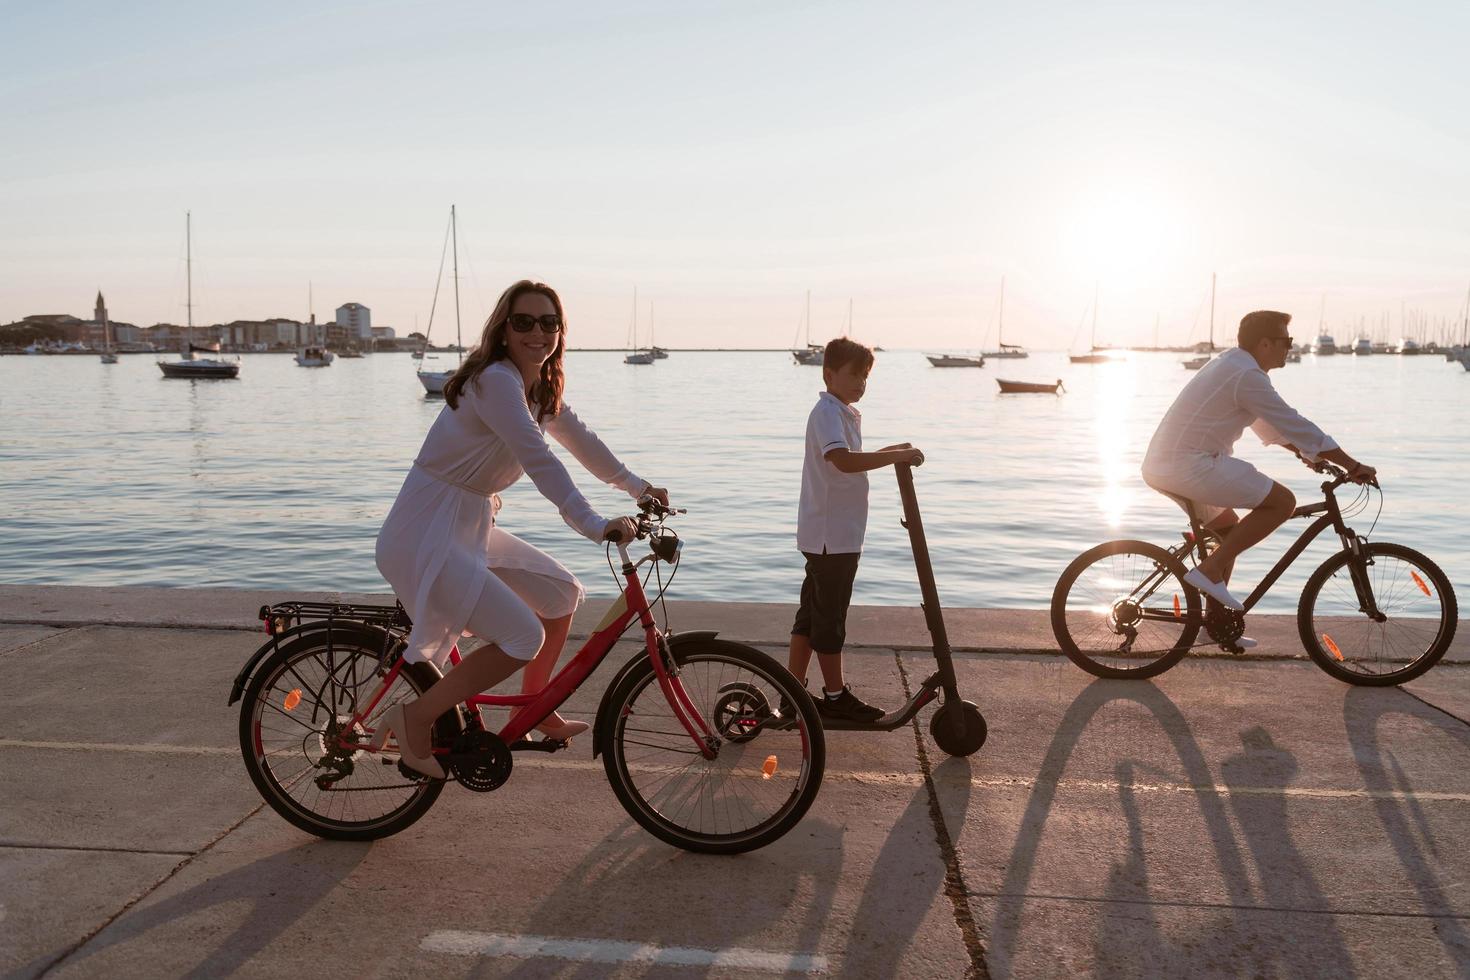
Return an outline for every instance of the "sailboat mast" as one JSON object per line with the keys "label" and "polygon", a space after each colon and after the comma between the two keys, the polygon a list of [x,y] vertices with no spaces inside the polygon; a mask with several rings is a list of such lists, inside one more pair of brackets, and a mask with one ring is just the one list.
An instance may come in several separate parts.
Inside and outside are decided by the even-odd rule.
{"label": "sailboat mast", "polygon": [[850,336],[853,328],[853,301],[851,297],[849,300],[849,307],[847,321],[847,330],[846,335]]}
{"label": "sailboat mast", "polygon": [[191,222],[191,212],[186,210],[186,343],[184,353],[184,359],[192,359],[192,255]]}
{"label": "sailboat mast", "polygon": [[998,317],[998,341],[999,349],[1003,352],[1005,348],[1003,341],[1003,325],[1006,278],[1007,277],[1003,276],[1001,285],[999,310]]}
{"label": "sailboat mast", "polygon": [[810,334],[810,327],[811,323],[810,310],[811,291],[808,289],[806,293],[805,320],[805,342],[808,349],[811,347]]}
{"label": "sailboat mast", "polygon": [[638,295],[638,288],[635,283],[633,298],[633,310],[631,332],[631,337],[629,343],[629,347],[630,351],[637,351],[637,327]]}
{"label": "sailboat mast", "polygon": [[1215,313],[1216,297],[1216,274],[1212,272],[1211,303],[1210,307],[1209,338],[1209,351],[1213,353],[1215,346],[1213,340],[1213,330]]}
{"label": "sailboat mast", "polygon": [[1096,330],[1098,310],[1098,304],[1100,284],[1095,283],[1095,289],[1092,313],[1091,340],[1089,353],[1096,351]]}
{"label": "sailboat mast", "polygon": [[457,234],[456,211],[455,205],[451,205],[451,234],[453,242],[453,272],[456,316],[456,346],[458,350],[458,363],[463,364],[463,349],[461,333],[459,283],[457,264]]}

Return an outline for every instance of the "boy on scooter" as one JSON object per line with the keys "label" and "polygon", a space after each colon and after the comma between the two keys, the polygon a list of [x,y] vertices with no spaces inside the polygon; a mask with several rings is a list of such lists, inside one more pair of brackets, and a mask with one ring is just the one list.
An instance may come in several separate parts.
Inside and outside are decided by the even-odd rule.
{"label": "boy on scooter", "polygon": [[866,527],[868,504],[868,471],[901,463],[921,465],[924,454],[905,442],[874,452],[861,451],[861,416],[854,404],[862,398],[874,360],[873,350],[846,337],[830,341],[824,350],[823,377],[826,387],[808,417],[796,541],[806,560],[805,577],[790,642],[789,671],[804,683],[812,654],[815,650],[823,680],[822,695],[814,699],[823,718],[862,722],[878,721],[886,712],[857,698],[844,679],[842,661],[846,618]]}

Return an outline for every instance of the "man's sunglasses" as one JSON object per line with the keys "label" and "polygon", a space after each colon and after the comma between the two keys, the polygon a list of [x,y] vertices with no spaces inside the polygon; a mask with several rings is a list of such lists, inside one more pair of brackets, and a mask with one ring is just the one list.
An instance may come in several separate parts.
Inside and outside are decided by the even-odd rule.
{"label": "man's sunglasses", "polygon": [[1288,347],[1293,344],[1293,337],[1289,335],[1285,336],[1277,336],[1265,338],[1271,341]]}
{"label": "man's sunglasses", "polygon": [[554,334],[562,330],[562,322],[560,316],[556,314],[546,314],[539,317],[524,313],[517,313],[509,315],[508,322],[511,328],[519,333],[525,333],[530,331],[539,324],[542,331],[547,334]]}

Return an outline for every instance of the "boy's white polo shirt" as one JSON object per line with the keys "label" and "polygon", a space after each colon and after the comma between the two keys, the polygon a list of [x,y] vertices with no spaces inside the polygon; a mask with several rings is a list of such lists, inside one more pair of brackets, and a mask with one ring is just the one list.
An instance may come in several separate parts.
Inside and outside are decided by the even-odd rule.
{"label": "boy's white polo shirt", "polygon": [[797,543],[801,551],[814,554],[861,552],[865,533],[868,507],[868,478],[866,473],[844,473],[824,458],[831,449],[844,448],[854,453],[862,451],[859,411],[824,390],[809,415],[805,440],[805,456],[798,512]]}

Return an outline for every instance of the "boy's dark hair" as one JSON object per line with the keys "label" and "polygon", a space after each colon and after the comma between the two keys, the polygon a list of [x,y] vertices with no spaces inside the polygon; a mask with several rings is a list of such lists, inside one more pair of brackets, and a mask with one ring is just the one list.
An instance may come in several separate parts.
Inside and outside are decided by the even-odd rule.
{"label": "boy's dark hair", "polygon": [[1266,337],[1277,335],[1277,331],[1288,326],[1292,318],[1290,314],[1274,311],[1261,310],[1248,313],[1240,322],[1238,333],[1238,346],[1245,350],[1252,350]]}
{"label": "boy's dark hair", "polygon": [[839,370],[849,364],[858,364],[864,372],[870,371],[875,361],[874,353],[871,348],[845,337],[840,337],[829,341],[824,350],[823,368],[835,371]]}

